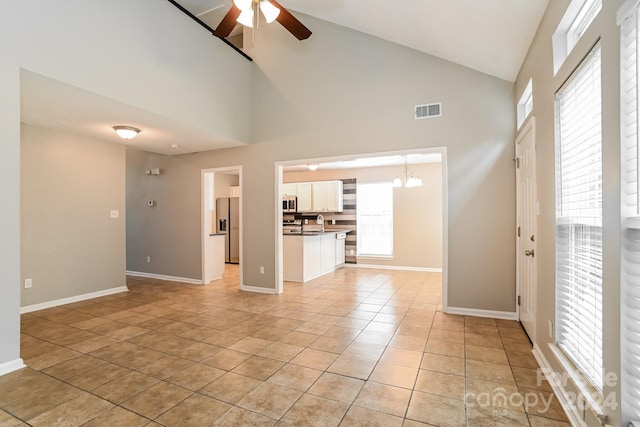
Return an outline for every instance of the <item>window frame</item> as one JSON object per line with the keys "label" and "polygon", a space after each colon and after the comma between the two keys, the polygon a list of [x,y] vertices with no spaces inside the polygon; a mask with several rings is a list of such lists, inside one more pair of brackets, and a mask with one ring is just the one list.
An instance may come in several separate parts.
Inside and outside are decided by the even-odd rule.
{"label": "window frame", "polygon": [[[603,314],[602,293],[603,289],[602,210],[602,75],[601,46],[597,43],[556,93],[555,109],[556,131],[556,223],[555,240],[556,262],[555,271],[556,303],[555,344],[598,393],[602,393],[604,385],[604,365]],[[574,102],[577,97],[581,107],[591,107],[588,101],[593,93],[587,93],[587,100],[582,99],[586,93],[576,91],[593,80],[591,67],[597,54],[599,123],[594,126],[592,122],[588,130],[597,131],[589,137],[562,136],[563,113],[582,121],[584,116],[571,116],[574,110],[562,111],[562,96],[571,96]],[[569,157],[574,167],[584,170],[580,165],[584,151],[595,147],[599,150],[587,158],[585,166],[599,165],[595,177],[591,175],[586,179],[581,175],[571,177],[566,186],[562,179],[566,177],[564,169],[569,165],[563,163],[563,155],[570,146],[563,146],[566,137],[568,143],[578,144],[574,147],[575,152]],[[583,336],[572,334],[568,332],[582,330],[588,326],[592,327],[594,333]],[[574,189],[576,184],[589,190],[564,194],[570,184]],[[589,348],[592,343],[595,352],[585,355],[584,348]],[[582,199],[584,194],[600,196],[597,200],[592,198]],[[573,122],[570,129],[583,128],[580,124]],[[590,340],[599,331],[599,340]],[[570,214],[565,213],[567,206],[571,205]],[[594,199],[598,205],[594,208],[591,204]],[[569,203],[562,197],[572,198]],[[562,93],[569,88],[572,92]],[[572,304],[581,304],[577,308]]]}
{"label": "window frame", "polygon": [[[394,200],[392,183],[390,182],[371,182],[357,183],[356,197],[357,239],[357,256],[364,258],[378,258],[393,259],[394,255],[394,217],[393,213],[394,207]],[[363,186],[381,186],[388,187],[389,197],[391,198],[387,201],[390,203],[389,210],[390,215],[386,215],[389,222],[385,225],[390,227],[390,241],[387,242],[388,246],[388,253],[377,253],[373,251],[369,252],[363,250],[368,248],[361,241],[366,234],[362,227],[366,226],[366,220],[361,219],[364,211],[361,207],[362,204],[361,199],[367,191],[362,191]],[[380,198],[380,193],[377,197]]]}

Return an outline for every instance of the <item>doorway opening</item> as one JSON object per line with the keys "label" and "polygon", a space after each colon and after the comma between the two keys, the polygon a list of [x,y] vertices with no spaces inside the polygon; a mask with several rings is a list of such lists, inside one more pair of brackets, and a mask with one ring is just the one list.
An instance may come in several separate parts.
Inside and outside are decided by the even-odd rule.
{"label": "doorway opening", "polygon": [[202,268],[203,284],[208,284],[213,281],[221,279],[229,267],[238,272],[239,281],[238,286],[241,289],[243,281],[241,264],[243,256],[242,245],[243,223],[242,194],[242,166],[237,166],[207,169],[202,170],[201,183],[202,193],[201,204]]}
{"label": "doorway opening", "polygon": [[[351,255],[356,262],[369,268],[382,268],[400,270],[431,271],[442,271],[442,302],[443,310],[447,310],[448,268],[448,231],[447,204],[448,196],[446,147],[411,150],[360,154],[326,158],[315,158],[276,162],[276,228],[276,293],[281,294],[284,290],[285,273],[283,220],[291,215],[283,211],[283,198],[290,189],[292,180],[301,181],[315,181],[312,174],[320,181],[342,180],[343,184],[355,174],[363,178],[353,180],[352,187],[357,188],[357,182],[387,182],[391,185],[395,177],[407,172],[406,159],[412,156],[431,158],[422,163],[438,162],[437,179],[427,184],[438,187],[437,195],[438,217],[437,225],[438,241],[434,246],[437,253],[437,263],[432,263],[438,268],[429,268],[431,261],[425,263],[423,252],[414,251],[417,258],[410,259],[409,249],[404,255],[407,262],[398,264],[399,256],[394,260],[382,260],[359,253],[357,246],[347,246],[346,255]],[[335,216],[337,223],[326,219],[332,216],[325,213],[323,217],[328,228],[332,224],[340,225],[340,216]],[[357,206],[350,206],[349,218],[345,223],[352,221],[351,216],[355,217]],[[411,188],[396,189],[394,197],[402,197],[402,191],[411,192]],[[302,202],[298,196],[298,205],[307,205],[307,195],[303,193]],[[418,166],[409,164],[408,171],[414,173]],[[295,215],[296,223],[301,216],[304,225],[304,215]],[[313,167],[315,171],[308,173],[309,165]],[[400,208],[405,214],[410,209]],[[406,193],[405,198],[410,200],[410,195]],[[413,226],[422,226],[413,222]],[[403,221],[396,221],[402,226]],[[311,215],[318,214],[312,210]],[[412,247],[409,242],[406,247]],[[345,210],[347,204],[345,197]],[[352,227],[356,231],[354,223]],[[400,251],[399,245],[396,249]]]}

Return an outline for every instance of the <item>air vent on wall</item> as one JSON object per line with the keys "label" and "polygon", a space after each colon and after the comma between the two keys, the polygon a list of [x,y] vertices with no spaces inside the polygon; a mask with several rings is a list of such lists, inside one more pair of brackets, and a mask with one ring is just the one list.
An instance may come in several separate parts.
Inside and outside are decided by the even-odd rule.
{"label": "air vent on wall", "polygon": [[414,109],[414,116],[416,120],[420,119],[438,117],[442,117],[442,103],[431,103],[433,104],[416,105]]}

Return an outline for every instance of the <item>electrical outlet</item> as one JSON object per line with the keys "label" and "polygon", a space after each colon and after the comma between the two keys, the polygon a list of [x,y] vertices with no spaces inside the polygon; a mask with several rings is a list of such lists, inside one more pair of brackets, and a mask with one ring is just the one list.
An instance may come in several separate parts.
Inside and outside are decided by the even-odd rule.
{"label": "electrical outlet", "polygon": [[554,321],[550,320],[548,322],[548,331],[549,337],[553,339],[554,337],[554,331],[553,322]]}
{"label": "electrical outlet", "polygon": [[149,256],[147,256],[146,261],[148,263],[152,262],[151,261],[151,257]]}
{"label": "electrical outlet", "polygon": [[119,211],[117,210],[111,210],[110,213],[110,218],[113,219],[118,219],[119,217]]}
{"label": "electrical outlet", "polygon": [[264,266],[260,266],[260,270],[259,268],[260,274],[264,274]]}
{"label": "electrical outlet", "polygon": [[354,255],[354,251],[352,248],[350,251],[350,255]]}
{"label": "electrical outlet", "polygon": [[332,225],[336,225],[336,220],[335,219],[331,219],[331,223]]}
{"label": "electrical outlet", "polygon": [[24,287],[28,289],[28,288],[32,288],[32,279],[28,278],[30,279],[25,279],[24,282]]}

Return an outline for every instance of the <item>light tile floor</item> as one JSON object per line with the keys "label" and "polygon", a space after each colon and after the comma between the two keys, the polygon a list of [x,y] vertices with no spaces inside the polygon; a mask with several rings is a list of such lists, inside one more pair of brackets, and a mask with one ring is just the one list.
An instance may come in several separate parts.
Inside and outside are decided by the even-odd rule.
{"label": "light tile floor", "polygon": [[141,426],[145,425],[188,426],[224,425],[233,426],[375,426],[568,426],[567,419],[547,383],[537,384],[537,365],[530,344],[518,322],[449,315],[440,312],[441,282],[440,274],[344,268],[306,284],[285,283],[285,294],[276,296],[239,292],[237,266],[228,266],[225,278],[202,287],[140,278],[128,278],[129,292],[22,315],[21,356],[29,367],[0,377],[0,426],[26,425],[41,426]]}

